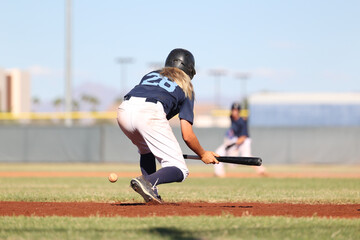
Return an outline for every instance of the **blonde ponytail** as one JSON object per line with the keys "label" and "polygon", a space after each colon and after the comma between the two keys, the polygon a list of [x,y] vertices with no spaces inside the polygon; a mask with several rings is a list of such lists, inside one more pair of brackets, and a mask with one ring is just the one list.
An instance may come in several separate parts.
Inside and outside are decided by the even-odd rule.
{"label": "blonde ponytail", "polygon": [[171,67],[166,67],[162,69],[161,69],[160,73],[161,75],[166,77],[170,80],[176,82],[180,88],[184,91],[186,97],[190,98],[188,99],[193,99],[194,97],[194,92],[190,77],[185,73],[181,70],[177,68]]}

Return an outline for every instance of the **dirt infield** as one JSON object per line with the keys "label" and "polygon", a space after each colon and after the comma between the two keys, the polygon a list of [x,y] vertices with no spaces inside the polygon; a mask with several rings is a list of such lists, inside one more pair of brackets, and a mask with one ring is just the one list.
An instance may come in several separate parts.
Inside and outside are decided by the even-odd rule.
{"label": "dirt infield", "polygon": [[360,204],[348,204],[344,205],[324,204],[311,205],[309,204],[261,203],[210,203],[202,202],[190,203],[186,202],[172,203],[165,203],[161,205],[154,205],[142,203],[105,203],[83,202],[6,202],[0,202],[0,216],[60,216],[83,217],[95,216],[110,217],[114,217],[119,216],[123,217],[170,216],[197,216],[201,215],[212,216],[218,216],[227,214],[235,216],[278,216],[301,217],[313,217],[356,218],[360,218]]}

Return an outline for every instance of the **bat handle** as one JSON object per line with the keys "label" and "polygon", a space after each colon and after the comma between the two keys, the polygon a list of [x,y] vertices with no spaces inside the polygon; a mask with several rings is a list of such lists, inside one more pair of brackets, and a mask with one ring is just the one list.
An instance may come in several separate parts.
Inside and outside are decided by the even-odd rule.
{"label": "bat handle", "polygon": [[183,157],[186,159],[196,159],[200,160],[201,158],[199,156],[195,155],[183,154]]}

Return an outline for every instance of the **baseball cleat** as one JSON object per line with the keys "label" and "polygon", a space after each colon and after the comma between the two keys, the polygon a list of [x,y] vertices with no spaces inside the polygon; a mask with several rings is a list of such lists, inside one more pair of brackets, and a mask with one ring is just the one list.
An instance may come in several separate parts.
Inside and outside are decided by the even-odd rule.
{"label": "baseball cleat", "polygon": [[161,205],[162,201],[161,198],[154,192],[155,187],[152,186],[150,182],[146,180],[143,176],[139,176],[141,177],[134,178],[130,181],[130,185],[132,189],[138,193],[144,198],[145,202],[153,202],[160,203]]}

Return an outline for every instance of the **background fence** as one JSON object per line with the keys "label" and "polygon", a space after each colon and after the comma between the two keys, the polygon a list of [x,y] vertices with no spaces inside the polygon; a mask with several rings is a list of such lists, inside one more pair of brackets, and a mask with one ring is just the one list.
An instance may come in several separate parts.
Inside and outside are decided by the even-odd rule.
{"label": "background fence", "polygon": [[[80,126],[69,127],[59,126],[35,126],[25,125],[21,126],[3,125],[0,129],[0,162],[129,162],[137,162],[139,158],[137,150],[116,125]],[[250,127],[253,155],[262,157],[264,164],[310,164],[315,163],[348,164],[360,164],[360,127]],[[215,150],[222,142],[225,128],[195,128],[194,130],[204,148],[208,150]],[[193,154],[189,148],[182,142],[180,129],[175,127],[174,132],[179,141],[184,153]],[[187,161],[192,164],[197,161]]]}

